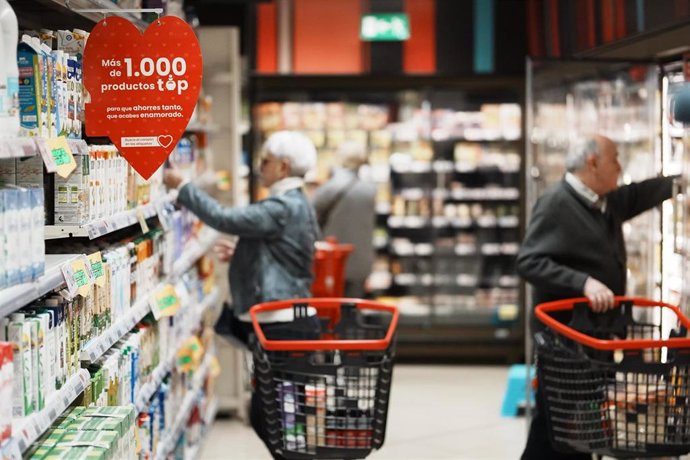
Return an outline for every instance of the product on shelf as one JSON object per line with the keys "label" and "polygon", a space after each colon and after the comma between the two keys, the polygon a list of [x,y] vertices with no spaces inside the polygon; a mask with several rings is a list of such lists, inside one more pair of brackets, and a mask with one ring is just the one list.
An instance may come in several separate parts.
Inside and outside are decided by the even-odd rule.
{"label": "product on shelf", "polygon": [[7,0],[0,0],[0,34],[1,38],[0,45],[0,137],[16,137],[19,132],[19,71],[17,63],[17,49],[18,23],[16,15]]}
{"label": "product on shelf", "polygon": [[13,354],[13,347],[11,343],[0,341],[0,445],[12,436],[13,401],[14,395],[14,377]]}

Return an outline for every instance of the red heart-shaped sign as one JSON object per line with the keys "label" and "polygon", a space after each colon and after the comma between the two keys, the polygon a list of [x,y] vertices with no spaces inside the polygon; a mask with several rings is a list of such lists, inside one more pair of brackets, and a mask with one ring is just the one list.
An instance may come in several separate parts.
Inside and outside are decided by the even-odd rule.
{"label": "red heart-shaped sign", "polygon": [[84,83],[91,100],[86,105],[86,129],[89,136],[108,136],[124,157],[142,177],[148,179],[164,162],[185,130],[197,102],[202,80],[202,57],[199,44],[192,28],[185,21],[173,16],[166,16],[152,23],[143,34],[130,21],[117,17],[110,17],[99,22],[91,32],[83,55]]}

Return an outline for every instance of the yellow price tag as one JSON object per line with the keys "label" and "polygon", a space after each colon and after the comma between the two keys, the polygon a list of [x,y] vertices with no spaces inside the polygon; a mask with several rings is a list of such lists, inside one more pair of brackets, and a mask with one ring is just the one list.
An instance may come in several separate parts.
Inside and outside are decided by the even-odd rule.
{"label": "yellow price tag", "polygon": [[150,302],[150,306],[153,314],[156,320],[160,319],[162,317],[168,317],[176,314],[180,307],[180,301],[176,290],[174,286],[170,284],[167,284],[160,290],[152,295]]}
{"label": "yellow price tag", "polygon": [[104,286],[106,281],[101,252],[99,250],[98,252],[88,255],[88,258],[90,262],[93,275],[95,279],[95,284],[100,287]]}
{"label": "yellow price tag", "polygon": [[177,365],[179,369],[185,372],[197,369],[199,366],[204,353],[204,348],[197,336],[189,337],[180,348],[177,353]]}
{"label": "yellow price tag", "polygon": [[62,137],[48,139],[47,143],[50,151],[50,155],[56,166],[56,173],[63,178],[67,178],[71,172],[75,170],[77,165],[71,150],[65,137],[61,136]]}
{"label": "yellow price tag", "polygon": [[83,297],[87,297],[89,294],[91,289],[91,285],[90,281],[84,261],[81,257],[71,262],[72,272],[72,276],[73,282],[77,289],[77,293]]}

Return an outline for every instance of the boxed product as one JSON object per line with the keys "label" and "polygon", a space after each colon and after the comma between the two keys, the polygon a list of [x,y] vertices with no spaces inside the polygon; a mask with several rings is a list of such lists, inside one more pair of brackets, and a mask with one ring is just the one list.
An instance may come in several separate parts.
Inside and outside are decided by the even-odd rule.
{"label": "boxed product", "polygon": [[66,179],[59,176],[55,176],[55,224],[61,224],[82,225],[87,223],[89,218],[89,156],[78,154],[74,156],[77,164],[76,168]]}
{"label": "boxed product", "polygon": [[93,447],[105,450],[105,458],[116,458],[119,437],[117,433],[113,431],[67,431],[56,447],[81,447],[79,448]]}
{"label": "boxed product", "polygon": [[114,457],[109,456],[107,450],[100,447],[88,446],[80,446],[64,445],[60,444],[52,449],[44,458],[46,460],[110,460]]}
{"label": "boxed product", "polygon": [[13,356],[12,348],[12,344],[7,342],[0,342],[0,445],[6,440],[10,438],[12,434],[13,398],[13,364],[12,360]]}

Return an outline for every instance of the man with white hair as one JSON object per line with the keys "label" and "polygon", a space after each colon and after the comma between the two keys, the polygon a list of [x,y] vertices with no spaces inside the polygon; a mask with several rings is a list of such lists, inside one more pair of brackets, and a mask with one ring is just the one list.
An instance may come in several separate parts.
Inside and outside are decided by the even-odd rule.
{"label": "man with white hair", "polygon": [[[520,275],[533,286],[533,304],[537,305],[545,302],[584,296],[589,298],[592,310],[609,315],[619,313],[611,310],[614,306],[614,295],[626,295],[626,254],[622,223],[670,198],[672,194],[673,177],[659,177],[618,187],[618,180],[621,170],[616,146],[612,140],[600,135],[593,135],[574,145],[567,154],[566,165],[567,171],[563,179],[544,193],[535,204],[527,231],[517,258],[517,269]],[[538,394],[536,411],[522,459],[591,459],[589,454],[565,454],[554,450],[548,436],[546,415],[540,407],[540,398]],[[552,314],[566,325],[569,321],[569,313]],[[532,332],[543,329],[531,314]]]}
{"label": "man with white hair", "polygon": [[354,245],[353,252],[349,255],[345,269],[345,280],[344,293],[345,297],[362,298],[365,294],[365,283],[371,273],[375,254],[373,243],[373,234],[375,223],[375,205],[376,187],[373,182],[359,177],[359,169],[368,162],[368,154],[365,146],[361,143],[353,141],[346,141],[339,146],[337,158],[338,167],[333,168],[332,177],[314,192],[312,200],[324,237],[334,236],[340,242]]}

